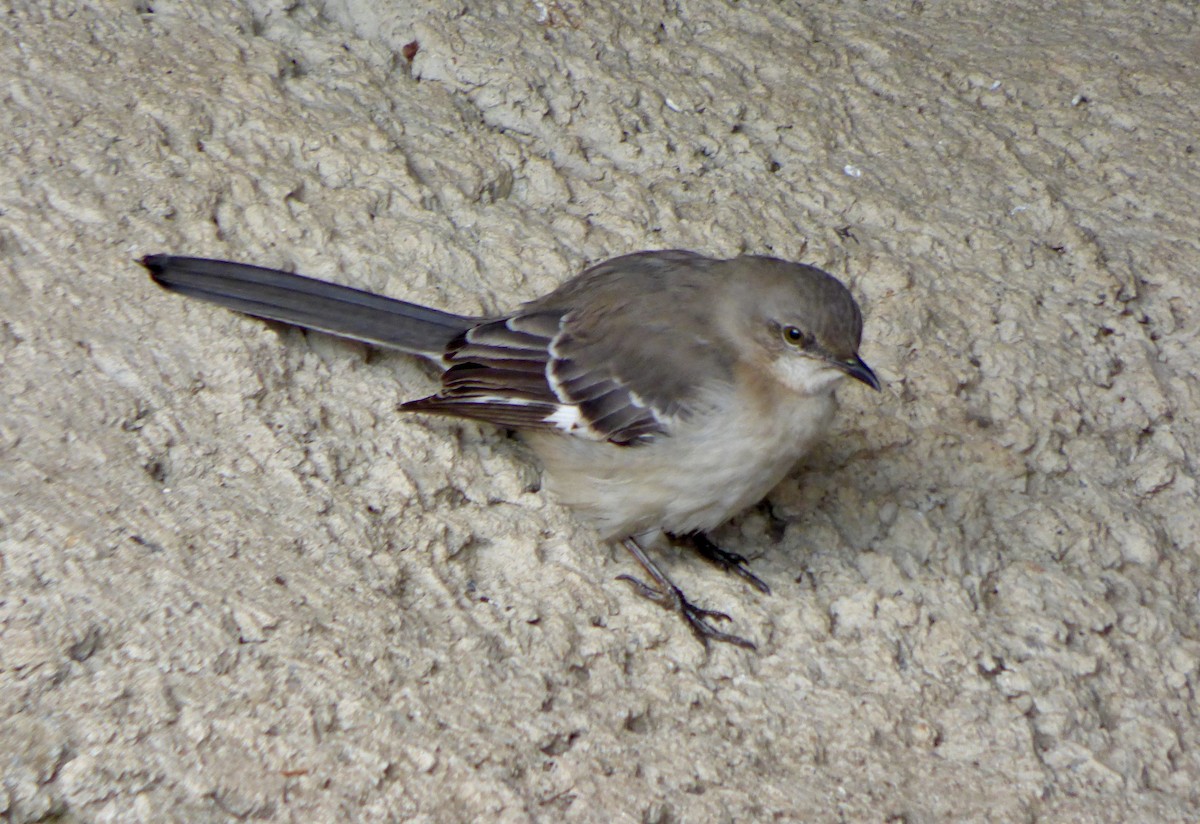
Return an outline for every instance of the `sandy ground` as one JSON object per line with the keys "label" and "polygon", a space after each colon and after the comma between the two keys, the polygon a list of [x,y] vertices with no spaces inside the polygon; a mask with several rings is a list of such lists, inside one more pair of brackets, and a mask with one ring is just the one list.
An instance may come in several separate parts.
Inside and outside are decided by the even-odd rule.
{"label": "sandy ground", "polygon": [[[9,2],[0,17],[0,808],[7,821],[574,821],[1193,821],[1200,806],[1200,506],[1197,501],[1200,394],[1200,29],[1195,4],[937,2],[820,4],[677,2],[618,5],[598,2]],[[548,497],[515,441],[484,426],[395,414],[395,404],[431,390],[431,373],[404,357],[256,321],[160,292],[133,261],[164,250],[275,265],[468,313],[511,307],[609,255],[665,247],[774,254],[824,266],[852,285],[867,315],[864,355],[887,383],[881,395],[846,385],[837,432],[769,500],[719,534],[775,587],[770,598],[682,553],[663,561],[698,602],[725,609],[762,650],[703,649],[678,621],[612,579],[633,566]]]}

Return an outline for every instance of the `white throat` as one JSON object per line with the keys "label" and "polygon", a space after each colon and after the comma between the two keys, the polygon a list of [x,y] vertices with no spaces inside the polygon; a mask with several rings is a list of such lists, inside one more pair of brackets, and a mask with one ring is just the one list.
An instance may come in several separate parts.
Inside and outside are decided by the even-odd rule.
{"label": "white throat", "polygon": [[792,391],[805,396],[814,396],[829,393],[842,378],[846,377],[846,373],[821,359],[796,352],[785,352],[771,362],[770,369],[778,381]]}

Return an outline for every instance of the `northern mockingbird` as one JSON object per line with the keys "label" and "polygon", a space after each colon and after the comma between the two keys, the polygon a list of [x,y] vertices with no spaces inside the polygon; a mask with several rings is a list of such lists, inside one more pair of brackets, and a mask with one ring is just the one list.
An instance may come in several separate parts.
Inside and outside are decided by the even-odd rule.
{"label": "northern mockingbird", "polygon": [[879,380],[858,355],[862,323],[859,307],[842,282],[816,267],[753,255],[721,261],[682,250],[634,253],[596,264],[545,296],[496,317],[461,316],[285,272],[229,262],[161,255],[142,259],[154,280],[165,288],[247,313],[422,356],[443,366],[439,393],[402,404],[399,409],[476,419],[519,431],[541,460],[557,497],[591,521],[604,539],[619,540],[646,571],[653,583],[622,575],[637,592],[679,613],[702,641],[716,640],[754,649],[752,642],[717,629],[712,622],[729,616],[693,605],[646,554],[645,544],[660,533],[684,543],[766,593],[770,588],[746,568],[746,558],[718,548],[705,534],[766,495],[828,428],[836,409],[835,386],[847,376],[878,390]]}

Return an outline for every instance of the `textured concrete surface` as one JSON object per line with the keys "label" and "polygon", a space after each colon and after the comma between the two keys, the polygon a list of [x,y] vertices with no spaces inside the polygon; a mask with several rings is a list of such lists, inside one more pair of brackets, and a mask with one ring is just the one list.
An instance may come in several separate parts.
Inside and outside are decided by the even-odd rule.
{"label": "textured concrete surface", "polygon": [[[1200,573],[1197,474],[1200,353],[1200,29],[1195,4],[950,2],[817,4],[690,2],[213,3],[7,3],[0,24],[0,810],[9,821],[845,821],[1187,821],[1200,807]],[[247,319],[157,291],[133,260],[168,250],[279,266],[468,313],[508,306],[546,290],[590,262],[643,247],[772,253],[825,266],[852,285],[867,313],[865,356],[888,384],[880,396],[846,386],[838,432],[757,510],[719,535],[775,587],[769,598],[683,554],[664,561],[699,603],[726,609],[762,650],[702,649],[678,622],[612,579],[632,567],[548,498],[513,440],[481,426],[395,414],[395,404],[431,389],[429,372],[406,358]]]}

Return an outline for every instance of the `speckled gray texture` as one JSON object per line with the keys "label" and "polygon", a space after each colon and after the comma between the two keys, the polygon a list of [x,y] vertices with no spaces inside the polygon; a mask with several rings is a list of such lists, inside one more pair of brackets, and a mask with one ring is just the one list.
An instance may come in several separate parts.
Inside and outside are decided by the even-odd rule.
{"label": "speckled gray texture", "polygon": [[[1200,407],[1200,77],[1197,8],[1189,3],[921,3],[783,4],[530,2],[343,3],[8,3],[0,21],[0,812],[12,821],[631,821],[1185,821],[1200,807],[1198,411]],[[881,396],[846,386],[838,431],[770,500],[718,535],[775,587],[769,598],[683,554],[664,561],[697,602],[726,609],[762,652],[702,648],[678,621],[612,580],[632,567],[544,494],[517,444],[494,429],[394,413],[433,381],[411,360],[251,320],[160,292],[133,260],[166,250],[271,264],[463,312],[489,311],[538,295],[595,260],[641,248],[778,254],[828,268],[853,286],[867,315],[864,354],[887,384]]]}

